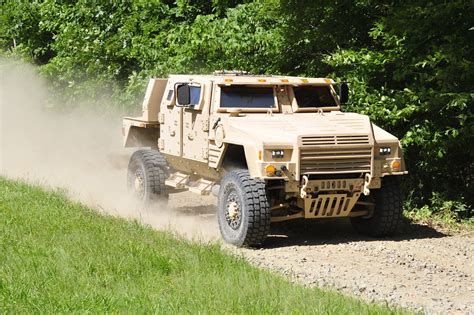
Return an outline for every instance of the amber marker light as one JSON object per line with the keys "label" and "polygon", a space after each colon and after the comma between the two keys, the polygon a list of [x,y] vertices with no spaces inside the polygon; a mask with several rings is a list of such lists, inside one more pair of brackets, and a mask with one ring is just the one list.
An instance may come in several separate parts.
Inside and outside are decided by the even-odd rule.
{"label": "amber marker light", "polygon": [[287,83],[290,81],[287,79],[281,79],[280,81],[283,83]]}
{"label": "amber marker light", "polygon": [[392,160],[391,164],[390,164],[392,171],[395,171],[396,172],[401,170],[401,164],[400,160],[396,159],[397,160]]}
{"label": "amber marker light", "polygon": [[262,151],[258,151],[258,159],[261,160],[262,160]]}
{"label": "amber marker light", "polygon": [[301,79],[301,82],[304,83],[308,83],[309,82],[308,79]]}
{"label": "amber marker light", "polygon": [[232,83],[233,81],[233,79],[224,79],[224,82],[228,83]]}
{"label": "amber marker light", "polygon": [[258,79],[258,82],[263,83],[267,82],[266,79]]}
{"label": "amber marker light", "polygon": [[275,166],[271,165],[269,165],[265,167],[265,171],[268,177],[269,176],[274,176],[276,172],[276,170]]}

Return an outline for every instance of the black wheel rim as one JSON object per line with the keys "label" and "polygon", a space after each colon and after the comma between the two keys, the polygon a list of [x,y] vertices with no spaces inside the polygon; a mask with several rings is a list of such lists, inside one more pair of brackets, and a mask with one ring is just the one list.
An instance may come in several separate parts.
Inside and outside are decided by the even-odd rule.
{"label": "black wheel rim", "polygon": [[240,227],[242,219],[242,204],[239,197],[238,196],[235,192],[231,191],[228,195],[226,199],[225,206],[225,218],[227,223],[232,229],[236,230]]}

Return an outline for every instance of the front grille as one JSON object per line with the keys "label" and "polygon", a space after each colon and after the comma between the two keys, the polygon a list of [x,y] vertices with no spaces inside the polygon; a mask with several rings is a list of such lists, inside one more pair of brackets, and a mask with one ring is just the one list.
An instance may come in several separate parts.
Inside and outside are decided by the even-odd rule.
{"label": "front grille", "polygon": [[301,136],[301,146],[316,146],[339,145],[346,145],[346,144],[350,145],[355,144],[359,145],[364,144],[369,144],[369,135],[326,135],[322,136]]}
{"label": "front grille", "polygon": [[342,148],[340,147],[332,149],[326,148],[306,148],[302,147],[300,151],[300,168],[301,174],[322,174],[345,173],[368,173],[371,169],[371,165],[372,151],[370,147],[360,148]]}

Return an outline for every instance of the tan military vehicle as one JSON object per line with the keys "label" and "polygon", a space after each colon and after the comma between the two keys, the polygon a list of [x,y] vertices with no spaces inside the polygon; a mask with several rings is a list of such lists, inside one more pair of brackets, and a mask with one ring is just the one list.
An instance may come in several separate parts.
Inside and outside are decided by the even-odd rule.
{"label": "tan military vehicle", "polygon": [[124,147],[143,147],[131,156],[128,171],[128,186],[144,202],[154,199],[166,199],[168,194],[188,190],[202,195],[213,194],[218,197],[217,217],[223,240],[238,246],[249,246],[262,243],[270,232],[270,223],[300,218],[315,219],[350,217],[355,229],[362,233],[373,236],[386,236],[394,233],[401,218],[402,204],[398,175],[406,174],[402,153],[398,139],[370,122],[369,117],[358,114],[341,112],[341,106],[348,99],[348,86],[343,83],[339,85],[330,79],[281,76],[254,76],[244,72],[224,71],[210,75],[172,75],[167,79],[150,79],[144,100],[142,117],[123,119]]}

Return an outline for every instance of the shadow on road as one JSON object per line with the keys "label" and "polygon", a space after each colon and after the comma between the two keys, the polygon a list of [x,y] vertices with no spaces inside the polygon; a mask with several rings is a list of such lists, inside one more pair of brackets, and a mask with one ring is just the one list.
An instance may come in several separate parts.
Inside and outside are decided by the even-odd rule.
{"label": "shadow on road", "polygon": [[[266,248],[272,248],[298,245],[302,246],[309,245],[339,244],[352,242],[365,241],[401,241],[413,239],[440,238],[448,235],[428,226],[414,223],[407,219],[403,220],[397,233],[394,237],[384,238],[372,238],[358,234],[352,227],[349,219],[322,219],[318,220],[296,220],[272,224],[271,234],[263,245]],[[208,220],[217,220],[215,214],[217,210],[212,200],[196,200],[192,198],[184,196],[188,198],[176,198],[171,210],[176,213],[187,216],[205,217]]]}
{"label": "shadow on road", "polygon": [[277,224],[273,224],[271,234],[268,238],[263,247],[267,248],[282,247],[298,245],[313,245],[336,244],[363,241],[401,241],[413,239],[438,238],[449,236],[432,228],[424,225],[413,223],[406,219],[402,223],[396,235],[392,237],[384,238],[372,238],[358,234],[351,226],[349,219],[325,219],[323,220],[297,220],[284,222]]}

